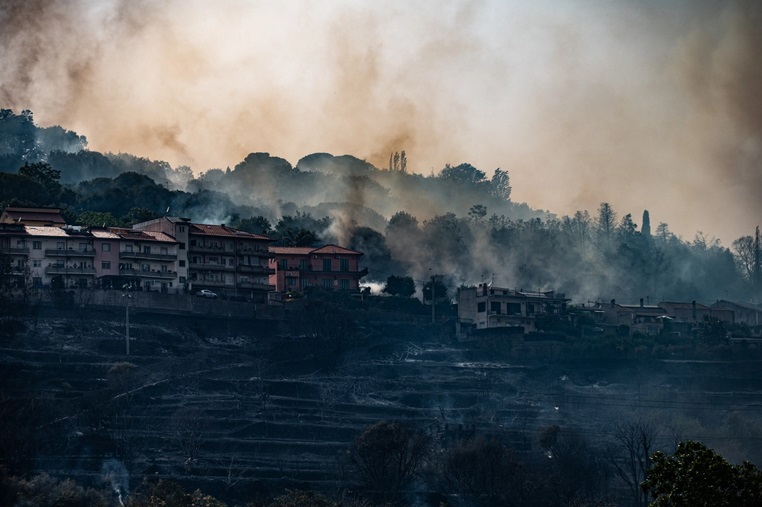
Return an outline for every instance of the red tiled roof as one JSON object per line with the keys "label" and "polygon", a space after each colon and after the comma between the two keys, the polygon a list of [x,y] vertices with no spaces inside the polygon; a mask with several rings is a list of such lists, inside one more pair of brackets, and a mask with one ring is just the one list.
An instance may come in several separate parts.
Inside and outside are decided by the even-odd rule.
{"label": "red tiled roof", "polygon": [[289,247],[271,246],[268,250],[272,253],[283,255],[299,255],[322,254],[333,254],[356,255],[363,255],[363,253],[352,250],[335,245],[331,244],[319,247]]}
{"label": "red tiled roof", "polygon": [[32,221],[63,225],[65,222],[60,212],[60,208],[36,208],[14,207],[6,207],[3,213],[6,220],[17,222]]}
{"label": "red tiled roof", "polygon": [[202,234],[210,236],[214,236],[233,237],[243,239],[252,239],[270,241],[274,241],[267,236],[250,233],[236,229],[223,225],[201,224],[192,223],[190,233],[193,234]]}
{"label": "red tiled roof", "polygon": [[314,249],[312,253],[323,253],[336,254],[359,255],[363,255],[363,253],[335,245],[331,244]]}
{"label": "red tiled roof", "polygon": [[315,249],[312,247],[291,247],[269,246],[269,252],[271,253],[283,255],[308,255]]}

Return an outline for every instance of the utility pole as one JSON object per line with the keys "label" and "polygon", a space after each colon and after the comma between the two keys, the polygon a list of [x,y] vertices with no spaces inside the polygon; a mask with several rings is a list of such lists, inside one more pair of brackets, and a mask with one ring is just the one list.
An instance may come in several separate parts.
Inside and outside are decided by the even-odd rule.
{"label": "utility pole", "polygon": [[126,304],[125,307],[125,335],[126,355],[129,356],[130,354],[130,334],[129,311],[129,303],[131,296],[130,294],[121,294],[125,299]]}
{"label": "utility pole", "polygon": [[435,290],[435,277],[432,273],[431,280],[431,291],[432,299],[431,303],[432,307],[432,324],[435,324],[435,303],[436,299]]}

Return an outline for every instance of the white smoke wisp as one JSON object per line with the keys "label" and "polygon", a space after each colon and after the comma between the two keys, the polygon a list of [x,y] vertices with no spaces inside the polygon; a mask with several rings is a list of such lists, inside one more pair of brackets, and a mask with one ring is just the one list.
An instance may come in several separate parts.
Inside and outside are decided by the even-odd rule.
{"label": "white smoke wisp", "polygon": [[123,495],[129,495],[129,475],[126,468],[122,462],[112,458],[105,461],[102,466],[101,471],[101,479],[105,482],[110,484],[112,489],[118,498],[120,505],[124,506]]}

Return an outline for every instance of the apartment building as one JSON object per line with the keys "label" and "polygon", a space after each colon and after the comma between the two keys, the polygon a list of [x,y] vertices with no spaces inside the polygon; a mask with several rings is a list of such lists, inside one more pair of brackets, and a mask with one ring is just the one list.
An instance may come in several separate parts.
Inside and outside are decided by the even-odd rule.
{"label": "apartment building", "polygon": [[270,275],[270,282],[278,292],[300,292],[310,287],[320,287],[327,290],[351,292],[359,292],[360,279],[367,274],[367,268],[360,269],[360,258],[364,253],[330,244],[319,247],[270,247],[270,267],[274,273]]}

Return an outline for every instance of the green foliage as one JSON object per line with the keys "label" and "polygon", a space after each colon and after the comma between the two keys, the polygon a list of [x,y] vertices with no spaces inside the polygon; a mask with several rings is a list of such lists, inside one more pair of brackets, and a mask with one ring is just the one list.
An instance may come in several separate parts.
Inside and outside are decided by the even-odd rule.
{"label": "green foliage", "polygon": [[115,227],[123,225],[121,221],[117,219],[109,212],[86,211],[79,214],[77,220],[77,224],[80,225],[92,227]]}
{"label": "green foliage", "polygon": [[387,279],[386,283],[382,291],[393,296],[410,297],[415,293],[415,281],[410,277],[403,277],[394,275],[390,275]]}
{"label": "green foliage", "polygon": [[243,231],[255,234],[265,235],[269,235],[273,233],[272,226],[269,220],[263,216],[256,216],[237,220],[232,222],[231,226]]}
{"label": "green foliage", "polygon": [[762,473],[748,461],[738,465],[732,465],[711,449],[698,442],[686,441],[678,444],[677,450],[672,456],[659,452],[654,453],[652,458],[653,464],[642,487],[651,494],[654,499],[651,505],[655,507],[693,507],[701,505],[716,507],[749,507],[762,505]]}
{"label": "green foliage", "polygon": [[446,166],[440,173],[439,177],[444,180],[460,184],[476,184],[484,181],[486,176],[484,172],[477,169],[469,163],[463,163],[454,167],[447,164]]}

